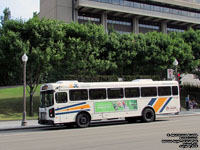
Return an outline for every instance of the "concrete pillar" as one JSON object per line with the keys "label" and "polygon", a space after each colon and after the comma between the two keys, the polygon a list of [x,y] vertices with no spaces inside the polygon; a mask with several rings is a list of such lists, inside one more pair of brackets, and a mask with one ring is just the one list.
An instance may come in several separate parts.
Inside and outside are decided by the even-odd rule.
{"label": "concrete pillar", "polygon": [[167,23],[163,22],[161,24],[161,32],[167,34]]}
{"label": "concrete pillar", "polygon": [[102,24],[104,28],[106,33],[107,33],[108,29],[107,31],[107,13],[103,13],[101,16],[101,24]]}
{"label": "concrete pillar", "polygon": [[74,9],[74,22],[78,22],[78,10],[76,9]]}
{"label": "concrete pillar", "polygon": [[135,17],[135,19],[134,17],[132,21],[133,27],[133,32],[137,34],[139,33],[139,19]]}

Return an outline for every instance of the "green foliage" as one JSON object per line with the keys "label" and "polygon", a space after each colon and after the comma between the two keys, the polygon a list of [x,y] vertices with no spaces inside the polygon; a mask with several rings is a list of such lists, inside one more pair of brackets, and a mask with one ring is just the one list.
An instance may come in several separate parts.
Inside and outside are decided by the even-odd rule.
{"label": "green foliage", "polygon": [[196,31],[192,29],[191,29],[187,31],[182,34],[181,35],[181,36],[186,43],[192,48],[193,62],[193,69],[195,66],[195,70],[194,68],[193,73],[197,74],[199,77],[200,79],[200,30],[196,30]]}
{"label": "green foliage", "polygon": [[[174,68],[173,63],[176,58],[179,62],[178,69],[179,73],[187,73],[195,70],[195,73],[200,75],[200,31],[191,30],[181,33],[177,33],[165,34],[157,32],[150,32],[146,34],[120,34],[112,31],[110,34],[105,33],[103,26],[90,23],[84,24],[72,23],[68,24],[58,21],[46,19],[39,19],[35,13],[33,18],[25,22],[21,20],[7,20],[0,28],[0,64],[1,68],[0,75],[0,85],[7,85],[22,84],[23,64],[21,60],[22,55],[26,53],[29,58],[27,64],[27,81],[29,88],[28,88],[30,95],[30,113],[31,115],[33,105],[32,101],[33,95],[39,83],[44,82],[53,82],[57,80],[67,80],[72,78],[68,76],[73,76],[73,78],[83,77],[87,77],[87,81],[93,81],[95,76],[102,75],[111,75],[113,80],[115,80],[119,77],[127,77],[127,79],[132,79],[132,76],[143,75],[160,76],[160,79],[166,78],[166,70],[169,68]],[[130,78],[126,76],[130,74]]]}
{"label": "green foliage", "polygon": [[[4,25],[1,31],[0,42],[0,59],[1,73],[0,71],[1,84],[7,85],[11,85],[17,80],[20,84],[21,82],[21,57],[23,52],[22,51],[24,50],[25,46],[20,36],[20,32],[22,31],[23,26],[23,22],[21,21],[16,21],[10,20],[12,21],[7,21]],[[18,31],[19,29],[19,33]]]}
{"label": "green foliage", "polygon": [[10,20],[11,16],[11,13],[8,7],[6,7],[3,12],[4,16],[1,17],[1,23],[3,26],[5,22],[9,20]]}
{"label": "green foliage", "polygon": [[0,78],[1,76],[0,85],[8,85],[18,83],[22,83],[22,67],[21,56],[26,52],[29,58],[27,65],[27,82],[30,88],[30,93],[33,93],[39,82],[49,82],[61,79],[65,79],[65,75],[73,75],[77,76],[84,75],[114,75],[118,76],[129,75],[136,75],[140,74],[145,75],[159,75],[163,78],[166,78],[166,69],[173,68],[173,62],[175,58],[179,61],[178,71],[182,73],[189,72],[199,67],[200,62],[199,58],[200,44],[200,31],[189,30],[183,33],[176,33],[166,34],[155,32],[150,32],[146,34],[121,34],[114,32],[108,34],[104,33],[104,29],[103,26],[89,23],[85,24],[72,23],[68,24],[59,21],[44,19],[39,19],[36,14],[34,17],[26,22],[19,20],[11,20],[6,22],[0,31],[0,63],[1,67]]}

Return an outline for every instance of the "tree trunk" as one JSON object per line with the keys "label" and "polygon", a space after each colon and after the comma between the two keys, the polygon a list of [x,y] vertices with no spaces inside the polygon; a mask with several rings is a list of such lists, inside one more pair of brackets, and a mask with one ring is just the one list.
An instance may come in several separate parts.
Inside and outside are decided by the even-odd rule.
{"label": "tree trunk", "polygon": [[29,116],[33,116],[33,95],[31,91],[30,98],[30,105]]}

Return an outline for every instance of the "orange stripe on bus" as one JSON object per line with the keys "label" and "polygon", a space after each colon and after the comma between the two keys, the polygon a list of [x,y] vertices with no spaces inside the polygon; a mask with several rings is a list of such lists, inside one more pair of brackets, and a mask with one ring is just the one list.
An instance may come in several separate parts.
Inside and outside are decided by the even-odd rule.
{"label": "orange stripe on bus", "polygon": [[77,110],[90,108],[90,105],[88,104],[84,105],[71,108],[65,109],[64,109],[58,112],[63,112],[68,111]]}
{"label": "orange stripe on bus", "polygon": [[156,113],[157,111],[158,113],[158,111],[164,103],[165,102],[167,98],[159,98],[156,103],[153,107]]}

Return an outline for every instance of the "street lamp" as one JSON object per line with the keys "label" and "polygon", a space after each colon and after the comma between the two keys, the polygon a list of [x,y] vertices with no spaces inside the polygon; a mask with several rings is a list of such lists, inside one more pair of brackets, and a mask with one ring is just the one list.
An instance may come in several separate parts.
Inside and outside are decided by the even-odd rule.
{"label": "street lamp", "polygon": [[175,78],[177,82],[177,71],[178,61],[175,59],[173,63],[173,64],[175,67]]}
{"label": "street lamp", "polygon": [[26,90],[26,64],[28,60],[28,57],[25,53],[22,57],[22,59],[24,66],[24,80],[23,93],[23,97],[24,107],[23,118],[21,126],[22,124],[22,126],[26,126],[27,125],[26,116],[26,92],[25,94]]}

